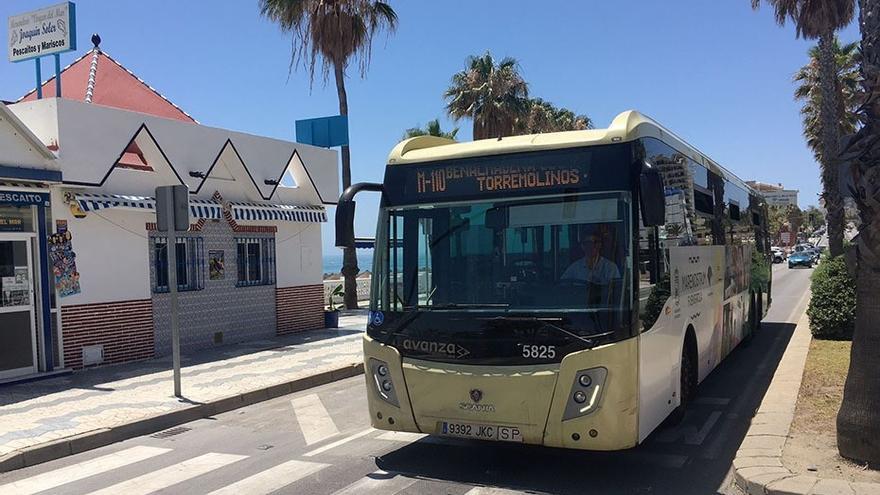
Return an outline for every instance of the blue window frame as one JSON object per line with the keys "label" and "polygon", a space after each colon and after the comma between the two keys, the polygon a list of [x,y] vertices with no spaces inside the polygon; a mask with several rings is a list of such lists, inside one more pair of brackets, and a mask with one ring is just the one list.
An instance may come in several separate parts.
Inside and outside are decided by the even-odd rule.
{"label": "blue window frame", "polygon": [[[187,291],[202,290],[204,286],[204,262],[203,239],[199,237],[177,237],[175,245],[176,249],[177,281],[178,291]],[[167,237],[151,237],[155,275],[152,288],[154,293],[164,293],[169,291],[168,282],[168,274]]]}
{"label": "blue window frame", "polygon": [[243,238],[236,238],[237,252],[237,286],[273,285],[276,281],[275,242],[274,238],[262,238],[247,237]]}

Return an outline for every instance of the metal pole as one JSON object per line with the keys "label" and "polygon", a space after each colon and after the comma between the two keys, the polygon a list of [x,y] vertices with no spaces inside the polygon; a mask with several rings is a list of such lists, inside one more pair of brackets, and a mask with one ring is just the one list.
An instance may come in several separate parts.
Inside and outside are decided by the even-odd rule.
{"label": "metal pole", "polygon": [[181,390],[180,347],[178,308],[177,256],[176,255],[176,234],[174,216],[174,198],[173,194],[166,194],[166,215],[168,228],[166,249],[168,262],[168,280],[171,309],[172,351],[174,390],[175,397],[182,397]]}
{"label": "metal pole", "polygon": [[41,66],[40,57],[35,58],[36,83],[37,99],[42,99],[42,85]]}
{"label": "metal pole", "polygon": [[61,98],[61,73],[60,54],[54,54],[55,70],[55,90],[57,98]]}

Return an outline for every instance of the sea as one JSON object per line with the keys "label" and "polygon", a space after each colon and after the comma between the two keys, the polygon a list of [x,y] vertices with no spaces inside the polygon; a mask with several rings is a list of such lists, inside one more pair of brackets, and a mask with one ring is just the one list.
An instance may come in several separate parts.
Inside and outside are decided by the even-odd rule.
{"label": "sea", "polygon": [[[323,274],[337,274],[341,273],[343,261],[343,253],[341,249],[335,248],[325,248],[323,255],[322,262],[323,266],[322,270]],[[373,249],[356,249],[358,261],[358,266],[361,271],[372,271],[373,255]]]}

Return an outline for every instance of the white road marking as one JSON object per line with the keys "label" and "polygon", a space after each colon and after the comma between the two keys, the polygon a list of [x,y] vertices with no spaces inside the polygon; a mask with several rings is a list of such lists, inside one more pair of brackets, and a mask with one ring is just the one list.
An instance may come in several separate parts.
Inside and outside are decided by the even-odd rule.
{"label": "white road marking", "polygon": [[380,470],[370,474],[358,481],[334,493],[333,495],[359,495],[363,494],[388,495],[395,494],[407,488],[418,480]]}
{"label": "white road marking", "polygon": [[694,401],[696,404],[707,405],[726,406],[730,402],[730,398],[705,397],[699,397]]}
{"label": "white road marking", "polygon": [[407,432],[397,432],[389,431],[378,436],[377,439],[389,441],[400,442],[404,442],[409,443],[417,441],[428,436],[429,435]]}
{"label": "white road marking", "polygon": [[312,457],[357,439],[372,433],[376,429],[370,428],[365,430],[341,439],[303,454],[303,457]]}
{"label": "white road marking", "polygon": [[307,445],[313,444],[339,434],[339,431],[317,394],[311,394],[305,396],[296,398],[291,400],[294,411]]}
{"label": "white road marking", "polygon": [[146,495],[196,477],[246,458],[248,456],[216,453],[208,453],[147,474],[130,479],[92,493],[92,495]]}
{"label": "white road marking", "polygon": [[507,489],[492,487],[475,487],[464,494],[466,495],[520,495],[526,493],[524,492]]}
{"label": "white road marking", "polygon": [[723,413],[719,411],[713,411],[710,415],[702,427],[698,429],[694,426],[681,426],[673,428],[663,432],[657,437],[657,441],[663,443],[671,443],[677,441],[679,438],[684,437],[684,443],[688,445],[701,445],[715,424]]}
{"label": "white road marking", "polygon": [[0,485],[0,492],[4,495],[27,495],[51,489],[138,462],[170,451],[171,449],[143,446],[137,446],[131,448],[37,475],[4,485]]}
{"label": "white road marking", "polygon": [[210,493],[210,495],[268,494],[326,468],[328,464],[291,460],[263,471],[252,476],[248,477]]}

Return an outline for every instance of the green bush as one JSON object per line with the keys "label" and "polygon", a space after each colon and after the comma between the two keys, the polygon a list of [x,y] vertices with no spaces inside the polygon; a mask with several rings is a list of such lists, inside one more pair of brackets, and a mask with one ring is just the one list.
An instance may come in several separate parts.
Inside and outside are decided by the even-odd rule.
{"label": "green bush", "polygon": [[855,281],[848,272],[843,255],[838,257],[824,259],[815,270],[811,278],[811,286],[812,296],[807,312],[810,322],[810,328],[814,337],[821,339],[852,340],[855,321],[856,292]]}

